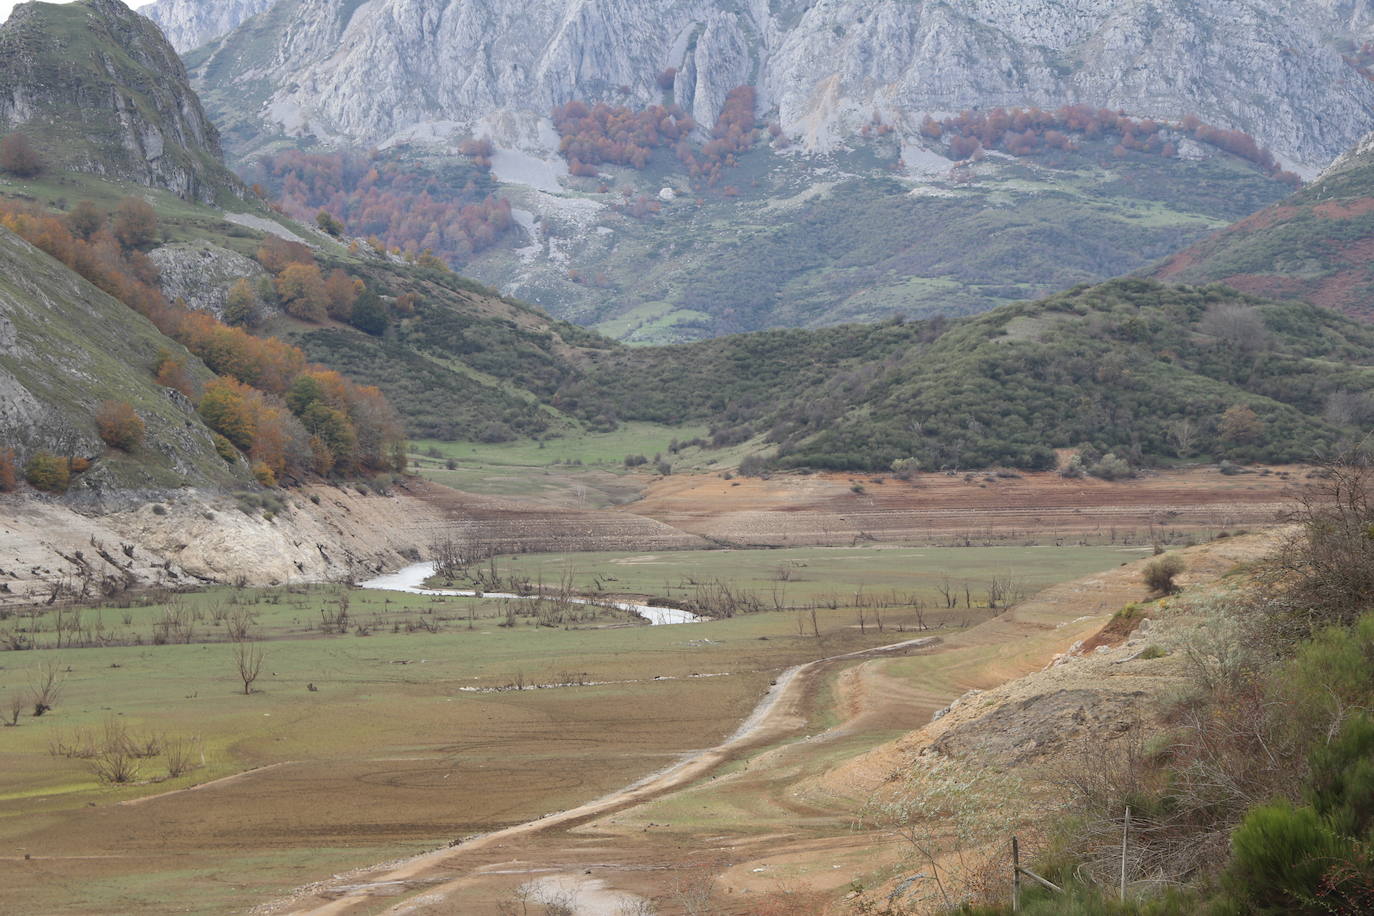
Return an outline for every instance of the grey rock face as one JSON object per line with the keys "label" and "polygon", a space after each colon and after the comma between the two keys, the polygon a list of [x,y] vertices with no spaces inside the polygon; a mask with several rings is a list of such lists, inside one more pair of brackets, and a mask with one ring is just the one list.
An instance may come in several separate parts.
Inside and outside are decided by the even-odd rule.
{"label": "grey rock face", "polygon": [[1075,102],[1124,109],[1134,115],[1175,118],[1192,113],[1215,125],[1248,131],[1290,162],[1315,170],[1374,128],[1374,85],[1342,57],[1342,50],[1370,33],[1374,7],[1370,0],[972,0],[958,4],[929,0],[369,0],[281,0],[271,32],[242,28],[208,47],[197,68],[199,84],[225,116],[255,122],[260,133],[310,135],[372,144],[406,132],[485,132],[547,116],[553,107],[576,97],[641,105],[663,99],[654,79],[668,66],[679,69],[672,97],[709,127],[730,88],[747,82],[759,88],[761,112],[775,111],[784,130],[814,149],[828,149],[868,121],[876,109],[890,123],[912,133],[925,113],[1004,105],[1056,106]]}
{"label": "grey rock face", "polygon": [[117,0],[85,0],[65,6],[31,3],[16,7],[10,19],[0,26],[0,133],[23,130],[40,147],[48,163],[171,190],[184,198],[212,202],[218,190],[238,186],[223,165],[219,135],[190,86],[183,63],[155,26]]}
{"label": "grey rock face", "polygon": [[275,0],[214,0],[208,3],[201,0],[159,0],[138,10],[157,24],[175,49],[182,53],[199,47],[230,32],[241,23],[270,7]]}
{"label": "grey rock face", "polygon": [[245,278],[254,283],[267,272],[256,262],[235,252],[204,242],[164,245],[148,255],[159,270],[159,287],[170,300],[182,299],[190,308],[223,317],[229,290],[238,279]]}

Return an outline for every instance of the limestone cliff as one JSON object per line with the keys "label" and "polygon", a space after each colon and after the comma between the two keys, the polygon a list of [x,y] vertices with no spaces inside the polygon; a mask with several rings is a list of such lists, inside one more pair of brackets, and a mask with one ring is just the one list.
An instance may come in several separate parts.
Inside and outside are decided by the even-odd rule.
{"label": "limestone cliff", "polygon": [[158,0],[138,10],[157,24],[177,51],[184,52],[201,46],[230,32],[241,23],[271,6],[274,0],[216,0],[212,4],[195,0]]}
{"label": "limestone cliff", "polygon": [[1155,117],[1199,116],[1206,122],[1250,132],[1292,164],[1314,172],[1374,127],[1374,87],[1354,53],[1374,18],[1370,0],[974,0],[958,4],[927,0],[531,0],[286,0],[192,57],[193,76],[242,149],[281,133],[373,144],[398,135],[444,138],[456,132],[485,132],[510,145],[534,146],[549,139],[537,126],[554,106],[575,97],[641,104],[662,100],[657,78],[668,67],[678,71],[671,95],[703,124],[712,124],[729,89],[746,82],[759,88],[761,111],[774,112],[784,130],[813,149],[828,149],[867,122],[875,111],[911,135],[925,113],[1004,105],[1054,106],[1079,101]]}

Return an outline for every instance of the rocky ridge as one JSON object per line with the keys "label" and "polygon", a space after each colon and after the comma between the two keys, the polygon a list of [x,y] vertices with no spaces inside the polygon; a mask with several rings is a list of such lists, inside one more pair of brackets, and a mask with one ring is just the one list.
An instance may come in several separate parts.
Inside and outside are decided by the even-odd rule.
{"label": "rocky ridge", "polygon": [[211,204],[223,192],[239,190],[238,183],[223,165],[220,137],[190,86],[183,63],[155,25],[116,0],[81,0],[67,5],[28,3],[18,6],[0,29],[0,132],[21,131],[35,143],[49,167],[70,169],[169,190],[184,198]]}
{"label": "rocky ridge", "polygon": [[[209,431],[200,421],[191,402],[177,391],[155,384],[152,372],[163,349],[181,358],[199,381],[210,375],[200,362],[160,333],[149,322],[7,230],[0,228],[0,447],[14,449],[19,467],[40,451],[92,460],[91,468],[74,479],[70,498],[73,503],[110,505],[185,486],[229,485],[247,479],[246,467],[230,467],[217,454]],[[143,444],[128,453],[106,447],[98,434],[96,417],[105,399],[129,403],[147,425]]]}
{"label": "rocky ridge", "polygon": [[197,0],[158,0],[138,10],[158,25],[176,50],[183,53],[203,45],[230,32],[245,20],[269,8],[275,0],[218,0],[212,3],[197,2]]}
{"label": "rocky ridge", "polygon": [[[653,0],[647,3],[544,0],[523,4],[445,0],[284,0],[271,11],[272,30],[245,25],[192,57],[196,82],[245,147],[273,134],[372,144],[400,137],[445,138],[454,133],[490,134],[500,144],[530,149],[553,144],[545,119],[554,106],[577,96],[639,106],[671,97],[704,125],[712,124],[730,88],[747,83],[758,87],[761,112],[773,112],[784,131],[814,150],[830,150],[878,114],[913,137],[924,114],[1009,104],[1052,107],[1076,101],[1165,119],[1194,114],[1211,124],[1249,131],[1291,164],[1312,174],[1374,127],[1374,85],[1349,54],[1370,31],[1374,8],[1367,0],[1109,2],[1105,0],[985,0],[957,6],[941,2]],[[657,80],[668,67],[677,69],[673,88],[665,94]]]}

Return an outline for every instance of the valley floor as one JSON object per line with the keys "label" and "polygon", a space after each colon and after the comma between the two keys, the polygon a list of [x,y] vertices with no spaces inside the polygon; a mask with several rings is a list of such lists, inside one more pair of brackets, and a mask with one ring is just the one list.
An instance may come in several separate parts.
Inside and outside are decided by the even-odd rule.
{"label": "valley floor", "polygon": [[[497,912],[500,901],[572,899],[578,914],[633,912],[638,901],[650,901],[657,913],[709,912],[734,914],[829,912],[848,887],[884,887],[901,872],[908,851],[893,831],[864,824],[859,813],[928,749],[940,743],[943,752],[976,746],[984,765],[1059,758],[1077,742],[1106,740],[1123,732],[1123,704],[1106,702],[1109,713],[1089,713],[1088,727],[1069,727],[1098,701],[1133,692],[1110,682],[1110,673],[1129,674],[1138,697],[1141,671],[1084,670],[1084,664],[1111,667],[1141,650],[1136,644],[1108,659],[1099,655],[1027,678],[1100,632],[1115,610],[1146,597],[1137,562],[1047,589],[1012,610],[966,630],[895,647],[814,661],[780,678],[747,725],[728,740],[651,779],[574,809],[493,833],[402,863],[348,873],[265,908],[261,912],[303,914],[375,913],[438,914]],[[1262,553],[1271,542],[1262,535],[1186,549],[1190,585],[1205,585]],[[932,724],[931,715],[970,691],[988,691]],[[1079,695],[1057,704],[1068,686]]]}
{"label": "valley floor", "polygon": [[[589,914],[645,899],[667,914],[689,910],[682,900],[715,889],[719,912],[752,913],[766,896],[832,901],[852,881],[884,883],[903,857],[890,832],[854,829],[872,793],[897,771],[935,712],[971,689],[988,689],[1035,670],[1099,631],[1118,608],[1144,597],[1138,562],[1152,542],[1182,543],[1275,520],[1286,487],[1306,471],[1286,467],[1234,477],[1199,468],[1111,484],[1041,475],[918,478],[799,475],[731,480],[716,475],[617,476],[635,486],[641,498],[604,511],[461,492],[415,478],[387,495],[326,486],[289,493],[275,512],[192,499],[92,519],[50,503],[6,504],[4,552],[11,602],[81,573],[99,541],[102,562],[166,587],[209,575],[241,584],[180,596],[166,591],[84,612],[84,635],[99,627],[103,648],[52,646],[64,601],[0,628],[38,628],[40,650],[0,656],[0,698],[22,690],[44,663],[62,668],[66,694],[54,712],[0,733],[0,913],[227,912],[257,900],[263,912],[487,913],[515,893],[576,894]],[[701,583],[724,582],[791,607],[701,624],[648,628],[595,616],[550,627],[499,602],[402,596],[299,583],[399,565],[428,550],[437,534],[501,550],[500,572],[555,582],[569,569],[579,589],[687,600]],[[96,783],[88,757],[58,749],[121,728],[197,740],[204,762],[190,774],[139,781],[116,789]],[[253,695],[236,693],[224,618],[251,608],[269,661]],[[938,595],[942,576],[980,586],[1001,575],[1043,591],[1003,613],[978,595],[948,609]],[[1215,578],[1253,549],[1234,537],[1186,550],[1192,577]],[[164,638],[171,619],[188,620],[186,640]],[[326,622],[351,605],[349,623],[330,632]],[[878,619],[858,608],[885,601]]]}

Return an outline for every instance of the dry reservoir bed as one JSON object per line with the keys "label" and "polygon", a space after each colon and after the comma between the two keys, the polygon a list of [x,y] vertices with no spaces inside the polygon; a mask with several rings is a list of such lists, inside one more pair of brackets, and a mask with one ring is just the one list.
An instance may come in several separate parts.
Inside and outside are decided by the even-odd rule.
{"label": "dry reservoir bed", "polygon": [[[923,635],[941,636],[990,617],[984,585],[997,576],[1033,588],[1121,565],[1144,551],[1095,548],[735,551],[526,557],[497,561],[530,577],[572,569],[580,585],[639,595],[681,594],[704,582],[725,582],[807,610],[766,611],[698,624],[646,628],[615,612],[585,611],[560,623],[511,614],[501,602],[314,588],[219,589],[100,609],[46,610],[4,621],[43,648],[0,655],[0,700],[25,692],[42,670],[57,670],[62,689],[52,711],[0,731],[0,913],[230,912],[349,868],[385,861],[585,802],[669,765],[692,750],[713,746],[739,726],[780,671],[791,665]],[[235,671],[228,630],[249,615],[265,662],[249,696]],[[141,747],[129,784],[102,784],[93,773],[118,738]],[[168,778],[172,747],[195,747],[194,770]],[[971,586],[954,609],[944,608],[945,577]]]}

